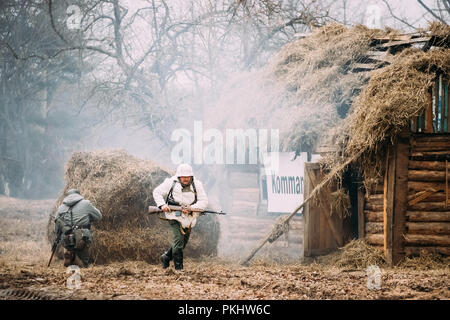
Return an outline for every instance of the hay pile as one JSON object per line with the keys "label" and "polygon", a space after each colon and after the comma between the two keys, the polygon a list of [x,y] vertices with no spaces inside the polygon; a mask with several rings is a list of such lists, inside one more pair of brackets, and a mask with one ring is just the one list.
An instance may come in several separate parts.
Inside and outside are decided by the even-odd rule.
{"label": "hay pile", "polygon": [[[92,202],[102,213],[103,219],[93,226],[94,242],[90,250],[91,259],[96,263],[105,263],[113,261],[134,260],[143,260],[151,263],[159,261],[160,254],[170,246],[171,232],[167,222],[159,219],[156,215],[148,216],[147,211],[148,205],[155,205],[152,195],[153,189],[172,174],[149,161],[141,160],[128,154],[124,151],[97,151],[93,152],[74,152],[66,165],[66,185],[54,209],[52,216],[54,216],[57,208],[61,203],[67,190],[77,188],[84,197]],[[186,249],[186,255],[193,257],[216,254],[219,235],[219,225],[216,217],[212,215],[206,215],[199,218],[193,230],[190,241]],[[50,218],[48,226],[48,238],[51,243],[54,238],[54,222]]]}
{"label": "hay pile", "polygon": [[381,267],[386,265],[386,260],[385,262],[383,251],[380,250],[369,245],[362,239],[357,239],[350,242],[343,247],[339,249],[338,253],[333,255],[328,262],[330,264],[341,268],[353,270],[354,269],[364,269],[371,265],[375,265]]}

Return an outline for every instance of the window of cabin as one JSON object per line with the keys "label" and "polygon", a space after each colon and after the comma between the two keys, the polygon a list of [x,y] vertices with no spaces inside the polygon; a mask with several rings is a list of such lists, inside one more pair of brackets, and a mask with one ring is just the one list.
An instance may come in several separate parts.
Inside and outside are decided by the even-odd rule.
{"label": "window of cabin", "polygon": [[449,99],[449,78],[440,72],[436,77],[432,86],[429,91],[428,102],[426,107],[420,115],[411,121],[411,131],[421,133],[445,133],[450,132]]}

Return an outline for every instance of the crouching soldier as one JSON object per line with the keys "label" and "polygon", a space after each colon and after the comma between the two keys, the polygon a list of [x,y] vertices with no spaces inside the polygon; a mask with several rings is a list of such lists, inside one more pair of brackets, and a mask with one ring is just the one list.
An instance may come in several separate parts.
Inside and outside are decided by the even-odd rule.
{"label": "crouching soldier", "polygon": [[[187,164],[180,164],[177,169],[175,176],[167,179],[153,191],[153,196],[157,206],[166,213],[172,212],[168,205],[175,205],[185,207],[182,211],[175,212],[173,216],[182,218],[182,214],[188,216],[192,214],[189,208],[205,210],[208,204],[208,199],[201,182],[194,177],[193,171],[191,166]],[[183,250],[188,242],[190,235],[191,227],[184,227],[176,219],[168,219],[173,233],[173,241],[172,245],[167,251],[162,254],[161,259],[163,268],[169,267],[170,261],[173,259],[175,269],[179,270],[183,269]],[[192,223],[195,225],[195,218]]]}
{"label": "crouching soldier", "polygon": [[64,266],[77,265],[80,267],[88,267],[89,261],[89,248],[92,241],[92,235],[90,228],[92,222],[98,221],[102,218],[102,214],[97,208],[92,205],[90,201],[83,198],[78,190],[74,189],[70,189],[63,200],[63,202],[59,207],[55,219],[55,228],[56,234],[61,234],[61,243],[64,248]]}

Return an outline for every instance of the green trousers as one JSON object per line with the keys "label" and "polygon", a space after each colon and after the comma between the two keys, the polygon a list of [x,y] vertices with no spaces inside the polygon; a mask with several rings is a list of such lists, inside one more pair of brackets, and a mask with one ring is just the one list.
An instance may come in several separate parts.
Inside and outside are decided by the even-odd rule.
{"label": "green trousers", "polygon": [[179,222],[174,220],[169,220],[169,223],[171,227],[173,233],[172,254],[175,254],[182,251],[184,249],[188,242],[190,235],[190,230],[187,229],[189,228],[183,228],[183,230],[185,234],[183,235],[181,231],[181,226]]}

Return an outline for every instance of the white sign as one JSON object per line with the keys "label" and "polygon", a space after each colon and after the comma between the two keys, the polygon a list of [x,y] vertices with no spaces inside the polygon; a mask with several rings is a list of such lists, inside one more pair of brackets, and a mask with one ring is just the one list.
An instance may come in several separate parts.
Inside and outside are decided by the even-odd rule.
{"label": "white sign", "polygon": [[[293,152],[276,152],[277,165],[275,167],[273,164],[265,162],[265,169],[267,178],[268,212],[290,213],[294,211],[297,206],[303,201],[304,185],[304,164],[307,160],[307,153],[305,152],[300,154],[294,161],[295,153]],[[268,153],[265,157],[274,159],[273,153]]]}

